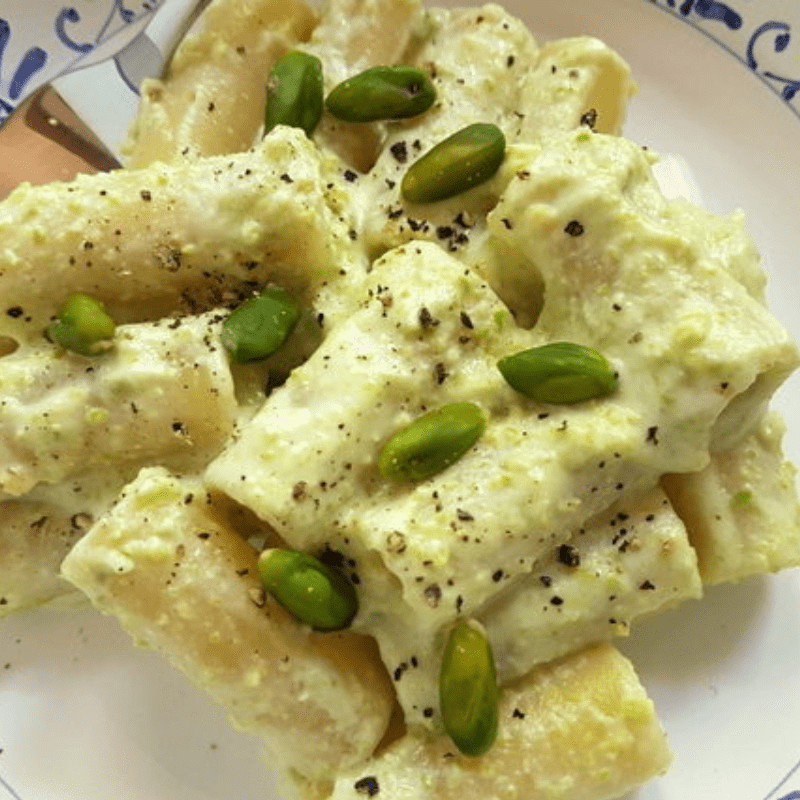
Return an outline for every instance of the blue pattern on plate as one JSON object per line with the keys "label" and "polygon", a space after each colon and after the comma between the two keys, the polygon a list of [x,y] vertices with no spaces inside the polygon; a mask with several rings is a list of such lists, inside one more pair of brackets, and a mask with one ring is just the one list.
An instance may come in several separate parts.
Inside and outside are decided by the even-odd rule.
{"label": "blue pattern on plate", "polygon": [[[8,793],[7,796],[11,800],[23,800],[3,778],[0,774],[0,790],[4,790]],[[0,795],[0,797],[4,797],[7,795]]]}
{"label": "blue pattern on plate", "polygon": [[49,50],[42,46],[34,45],[28,48],[17,64],[9,63],[7,51],[13,42],[14,32],[10,21],[0,16],[0,126],[4,122],[31,87],[36,88],[37,79],[48,65],[61,65],[50,80],[82,67],[82,60],[128,26],[136,24],[149,17],[159,8],[164,0],[111,0],[105,18],[100,20],[99,28],[87,39],[76,35],[75,28],[83,21],[81,13],[76,7],[63,7],[54,18],[53,27],[55,39]]}
{"label": "blue pattern on plate", "polygon": [[792,50],[792,23],[785,19],[786,13],[780,10],[787,6],[779,2],[761,2],[751,7],[738,0],[733,3],[725,3],[714,0],[649,0],[654,4],[692,25],[733,55],[751,70],[800,117],[800,104],[796,101],[800,88],[800,49]]}

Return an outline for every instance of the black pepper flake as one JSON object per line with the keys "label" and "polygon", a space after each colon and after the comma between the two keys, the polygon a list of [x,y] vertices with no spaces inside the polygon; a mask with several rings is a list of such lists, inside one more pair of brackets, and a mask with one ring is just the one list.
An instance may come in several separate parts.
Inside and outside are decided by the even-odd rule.
{"label": "black pepper flake", "polygon": [[3,597],[0,597],[0,606],[9,604],[7,598]]}
{"label": "black pepper flake", "polygon": [[504,575],[503,570],[499,569],[493,573],[492,578],[493,582],[498,583],[503,579]]}
{"label": "black pepper flake", "polygon": [[177,421],[172,424],[172,429],[177,433],[184,433],[185,431],[184,425],[181,421]]}
{"label": "black pepper flake", "polygon": [[440,324],[438,319],[434,318],[428,308],[423,306],[420,310],[418,317],[420,325],[425,329],[437,326]]}
{"label": "black pepper flake", "polygon": [[442,240],[447,239],[453,236],[454,232],[453,228],[449,226],[440,226],[436,228],[436,234],[438,238]]}
{"label": "black pepper flake", "polygon": [[649,580],[645,580],[639,587],[640,590],[647,591],[651,591],[656,589],[655,585]]}
{"label": "black pepper flake", "polygon": [[501,221],[506,229],[508,230],[512,230],[513,229],[513,225],[512,221],[508,218],[503,218]]}
{"label": "black pepper flake", "polygon": [[140,193],[141,199],[146,202],[150,202],[152,199],[152,195],[150,191],[148,190],[141,190]]}
{"label": "black pepper flake", "polygon": [[457,613],[460,613],[462,609],[464,604],[464,600],[463,596],[459,595],[456,599],[456,609]]}
{"label": "black pepper flake", "polygon": [[550,600],[551,605],[555,606],[559,606],[563,605],[564,601],[560,596],[553,596]]}
{"label": "black pepper flake", "polygon": [[449,374],[443,362],[438,362],[435,366],[434,370],[434,374],[436,382],[439,385],[443,384],[449,375]]}
{"label": "black pepper flake", "polygon": [[573,237],[577,237],[582,236],[585,230],[583,225],[577,220],[572,220],[565,226],[564,231],[569,235]]}
{"label": "black pepper flake", "polygon": [[202,540],[206,540],[210,538],[212,533],[208,532],[201,532],[197,534],[197,538],[201,539]]}
{"label": "black pepper flake", "polygon": [[24,309],[19,306],[13,306],[6,311],[7,315],[13,318],[18,318],[24,315]]}
{"label": "black pepper flake", "polygon": [[408,668],[408,663],[403,662],[397,667],[396,667],[393,673],[393,677],[395,682],[399,681],[404,673]]}
{"label": "black pepper flake", "polygon": [[292,499],[296,501],[302,500],[306,497],[307,481],[299,481],[293,486],[292,493]]}
{"label": "black pepper flake", "polygon": [[288,173],[285,173],[280,176],[280,180],[288,184],[292,184],[294,182],[292,178]]}
{"label": "black pepper flake", "polygon": [[424,593],[425,598],[428,605],[435,609],[438,606],[442,596],[442,591],[438,584],[433,584],[425,588]]}
{"label": "black pepper flake", "polygon": [[433,708],[431,707],[426,707],[423,711],[423,715],[424,717],[429,719],[433,717],[435,712]]}
{"label": "black pepper flake", "polygon": [[472,320],[469,315],[466,311],[462,311],[459,317],[463,326],[471,330],[476,326],[472,322]]}
{"label": "black pepper flake", "polygon": [[408,158],[408,151],[406,141],[402,141],[396,143],[390,147],[390,151],[397,161],[402,164],[406,163]]}
{"label": "black pepper flake", "polygon": [[461,509],[457,509],[456,513],[459,521],[467,522],[474,521],[473,515],[466,511]]}
{"label": "black pepper flake", "polygon": [[374,776],[368,776],[357,780],[354,784],[354,788],[357,793],[372,797],[377,795],[380,791],[379,783]]}
{"label": "black pepper flake", "polygon": [[568,544],[563,544],[558,549],[558,558],[561,563],[569,567],[578,567],[580,564],[580,555],[576,548]]}
{"label": "black pepper flake", "polygon": [[544,587],[551,587],[553,582],[551,577],[546,575],[544,575],[540,577],[540,581]]}
{"label": "black pepper flake", "polygon": [[594,130],[597,122],[598,117],[598,113],[596,109],[592,108],[587,111],[581,116],[580,120],[580,124],[588,127],[592,130]]}
{"label": "black pepper flake", "polygon": [[216,107],[214,102],[213,101],[208,103],[207,109],[209,113],[214,112],[215,108]]}
{"label": "black pepper flake", "polygon": [[658,432],[658,426],[653,426],[648,429],[647,442],[651,442],[655,445],[658,445],[659,443],[657,436]]}
{"label": "black pepper flake", "polygon": [[358,177],[357,173],[351,170],[346,170],[343,174],[344,179],[351,183],[356,181]]}
{"label": "black pepper flake", "polygon": [[83,244],[83,249],[88,251],[94,249],[94,243],[91,241],[85,241]]}
{"label": "black pepper flake", "polygon": [[344,570],[347,565],[355,566],[355,561],[346,558],[344,554],[337,550],[335,550],[326,544],[324,549],[318,556],[320,561],[330,567],[339,570]]}
{"label": "black pepper flake", "polygon": [[526,716],[524,712],[517,708],[515,708],[512,714],[513,718],[522,720]]}
{"label": "black pepper flake", "polygon": [[509,55],[506,62],[509,68],[513,66],[515,62],[515,56],[513,55]]}

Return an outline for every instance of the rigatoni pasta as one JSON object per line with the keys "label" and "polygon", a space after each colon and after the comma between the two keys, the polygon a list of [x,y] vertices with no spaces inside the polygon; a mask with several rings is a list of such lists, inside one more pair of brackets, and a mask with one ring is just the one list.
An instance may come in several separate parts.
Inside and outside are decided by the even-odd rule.
{"label": "rigatoni pasta", "polygon": [[142,471],[124,492],[115,506],[75,547],[63,564],[64,575],[106,613],[114,613],[135,640],[164,652],[176,666],[226,708],[237,726],[258,735],[281,764],[309,777],[322,778],[368,758],[382,738],[393,709],[393,692],[370,640],[347,632],[329,636],[312,635],[263,592],[257,573],[255,549],[227,526],[200,481],[182,480],[157,467]]}
{"label": "rigatoni pasta", "polygon": [[172,60],[165,80],[150,77],[142,86],[140,109],[125,154],[128,168],[137,169],[159,162],[171,162],[244,151],[250,148],[262,123],[266,89],[264,77],[275,61],[289,49],[308,38],[316,23],[316,12],[302,0],[231,0],[212,3],[202,17],[202,32],[186,36]]}
{"label": "rigatoni pasta", "polygon": [[[70,582],[137,641],[160,651],[226,709],[235,725],[256,734],[309,800],[381,795],[391,800],[481,796],[498,800],[609,800],[668,768],[670,757],[663,731],[632,667],[606,640],[630,633],[635,620],[702,594],[702,584],[795,564],[800,540],[794,473],[779,451],[780,426],[765,410],[772,393],[798,364],[798,349],[764,304],[763,269],[740,216],[720,217],[662,195],[651,169],[657,157],[621,137],[625,109],[637,87],[623,59],[595,38],[579,37],[543,44],[499,6],[426,10],[415,0],[333,0],[317,13],[299,1],[215,0],[161,82],[147,82],[127,169],[42,188],[20,187],[0,208],[0,293],[9,308],[0,325],[0,489],[7,518],[0,540],[14,573],[0,588],[9,610],[54,598]],[[437,94],[429,110],[407,119],[352,123],[325,110],[317,127],[260,129],[269,71],[276,60],[294,49],[322,70],[324,92],[369,66],[401,64],[423,70]],[[464,692],[499,697],[497,741],[478,757],[460,754],[440,688],[448,683],[447,641],[464,625],[494,654]],[[356,603],[323,633],[290,616],[259,579],[260,550],[294,549],[293,598],[337,589],[301,574],[308,563],[336,571]],[[239,363],[233,309],[254,295],[282,295],[303,307],[286,347],[255,366]],[[119,325],[105,352],[88,359],[46,339],[44,330],[74,292],[101,300]],[[490,136],[499,167],[483,171],[451,144],[429,184],[454,164],[459,178],[439,202],[408,192],[406,177],[434,147],[476,124]],[[523,383],[550,382],[546,395],[526,391],[497,366],[534,350],[540,361]],[[109,475],[85,515],[64,499],[69,488],[94,486],[103,469]],[[583,384],[600,366],[605,379],[601,392]],[[553,365],[551,347],[580,356]],[[249,337],[275,321],[253,318]],[[786,534],[769,535],[778,519]]]}

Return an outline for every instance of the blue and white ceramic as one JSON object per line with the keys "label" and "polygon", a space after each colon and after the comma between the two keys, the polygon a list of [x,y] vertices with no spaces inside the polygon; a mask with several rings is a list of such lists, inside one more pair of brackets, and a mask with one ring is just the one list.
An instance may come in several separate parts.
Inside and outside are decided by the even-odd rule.
{"label": "blue and white ceramic", "polygon": [[[707,204],[718,213],[743,208],[770,275],[770,303],[775,312],[800,341],[800,2],[793,0],[506,0],[506,6],[526,20],[540,40],[585,33],[603,38],[629,61],[641,87],[628,115],[627,136],[655,150],[680,154],[689,163]],[[271,781],[256,744],[231,729],[219,710],[153,653],[133,649],[114,621],[79,612],[28,614],[0,622],[0,800],[285,800]],[[667,727],[677,760],[668,775],[645,786],[626,800],[800,800],[800,569],[709,590],[705,599],[639,624],[622,648],[632,658]],[[39,80],[58,63],[70,68],[99,48],[103,36],[140,24],[155,2],[83,0],[0,0],[0,102],[7,112],[29,81]],[[788,453],[800,463],[800,376],[793,376],[775,401],[789,419]],[[135,108],[135,92],[120,80],[117,92],[128,93],[125,108]],[[40,38],[31,38],[31,18],[39,22]]]}
{"label": "blue and white ceramic", "polygon": [[66,3],[61,0],[4,0],[0,5],[0,121],[7,117],[26,96],[39,87],[69,73],[106,59],[135,38],[164,0],[76,0]]}

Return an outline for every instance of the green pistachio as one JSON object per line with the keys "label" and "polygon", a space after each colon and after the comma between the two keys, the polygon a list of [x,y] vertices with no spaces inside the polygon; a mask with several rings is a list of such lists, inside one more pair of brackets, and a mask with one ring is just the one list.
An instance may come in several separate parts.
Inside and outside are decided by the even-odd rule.
{"label": "green pistachio", "polygon": [[271,70],[267,85],[267,100],[265,114],[265,134],[280,124],[301,128],[310,137],[320,120],[323,110],[323,88],[322,65],[317,57],[298,51],[292,51],[279,59]]}
{"label": "green pistachio", "polygon": [[306,553],[283,549],[264,550],[258,560],[259,572],[264,588],[272,594],[280,604],[299,620],[318,630],[325,631],[339,630],[348,627],[358,609],[358,601],[354,586],[343,574]]}
{"label": "green pistachio", "polygon": [[384,445],[379,460],[379,470],[385,479],[400,482],[410,482],[421,481],[440,473],[463,456],[479,439],[486,427],[486,421],[480,409],[475,404],[467,402],[450,403],[425,414],[397,433]]}
{"label": "green pistachio", "polygon": [[265,359],[278,350],[291,333],[299,319],[301,311],[299,303],[281,287],[272,286],[266,288],[261,294],[246,301],[231,313],[223,325],[222,341],[234,362],[243,363]]}
{"label": "green pistachio", "polygon": [[497,171],[504,160],[506,144],[503,132],[493,124],[477,123],[464,128],[433,147],[411,166],[404,177],[401,187],[402,195],[408,202],[427,203],[443,200],[461,193],[490,179]]}
{"label": "green pistachio", "polygon": [[85,294],[75,294],[70,297],[59,311],[57,319],[46,329],[46,336],[53,342],[64,349],[86,356],[98,355],[108,350],[115,333],[115,323],[107,313],[102,303],[94,298]]}
{"label": "green pistachio", "polygon": [[445,730],[462,753],[468,756],[480,756],[487,752],[494,742],[498,728],[498,690],[495,664],[490,644],[483,629],[475,622],[462,622],[451,631],[444,652],[439,681],[440,707]]}
{"label": "green pistachio", "polygon": [[538,402],[557,404],[572,404],[608,395],[617,390],[618,376],[602,354],[585,346],[567,342],[557,342],[523,351],[500,360],[497,365],[505,380],[517,391]]}
{"label": "green pistachio", "polygon": [[327,97],[326,106],[329,113],[339,119],[350,122],[366,122],[413,117],[421,114],[429,109],[435,101],[436,91],[427,73],[420,69],[408,66],[379,66],[368,69],[336,86]]}

